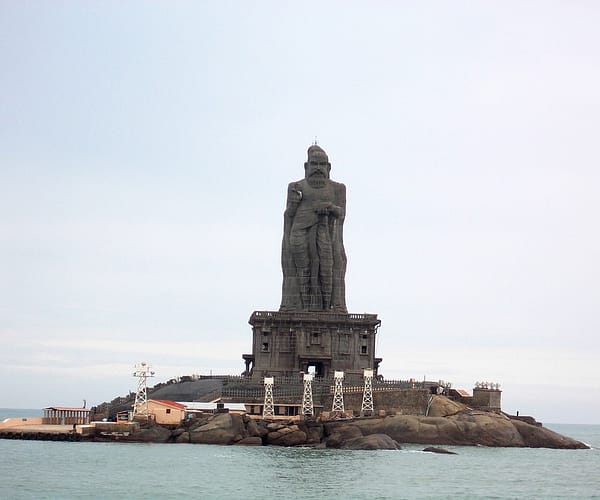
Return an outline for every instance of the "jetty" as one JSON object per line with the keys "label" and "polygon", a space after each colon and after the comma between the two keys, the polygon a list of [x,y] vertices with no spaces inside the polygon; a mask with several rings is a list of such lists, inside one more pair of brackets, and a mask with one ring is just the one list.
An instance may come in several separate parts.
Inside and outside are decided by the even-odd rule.
{"label": "jetty", "polygon": [[43,409],[43,417],[30,417],[8,418],[0,423],[0,438],[7,439],[44,440],[59,441],[80,441],[89,436],[93,436],[93,427],[89,425],[90,415],[90,409],[84,408],[50,406]]}
{"label": "jetty", "polygon": [[[71,425],[49,424],[2,425],[7,421],[0,423],[0,439],[44,440],[49,441],[82,441],[85,435],[80,426],[79,427]],[[9,420],[22,420],[20,419],[6,419]]]}

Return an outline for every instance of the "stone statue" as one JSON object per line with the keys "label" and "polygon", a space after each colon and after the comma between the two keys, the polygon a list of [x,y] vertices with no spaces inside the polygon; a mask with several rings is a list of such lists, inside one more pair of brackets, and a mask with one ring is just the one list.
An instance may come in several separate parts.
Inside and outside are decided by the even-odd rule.
{"label": "stone statue", "polygon": [[282,258],[283,278],[281,311],[294,311],[299,310],[347,312],[345,301],[345,288],[346,256],[343,244],[343,228],[346,206],[346,189],[344,184],[330,180],[329,176],[331,168],[327,155],[323,149],[315,144],[308,148],[308,161],[304,164],[305,178],[288,185],[286,209],[284,215],[284,233],[282,247]]}

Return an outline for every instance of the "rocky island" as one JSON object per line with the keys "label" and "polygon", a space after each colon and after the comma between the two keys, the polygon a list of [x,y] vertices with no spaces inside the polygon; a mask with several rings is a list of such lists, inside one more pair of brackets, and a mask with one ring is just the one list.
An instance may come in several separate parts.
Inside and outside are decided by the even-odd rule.
{"label": "rocky island", "polygon": [[[322,421],[318,419],[290,420],[282,419],[274,420],[254,419],[247,415],[227,413],[206,414],[187,421],[182,425],[171,428],[146,422],[135,424],[135,430],[124,437],[120,424],[96,424],[96,433],[89,439],[137,442],[164,442],[233,445],[309,446],[319,448],[364,449],[398,449],[404,444],[506,447],[520,447],[570,449],[583,449],[590,448],[585,444],[559,434],[526,417],[512,417],[502,413],[462,410],[454,414],[434,416],[397,415],[382,417],[368,417]],[[443,396],[437,396],[434,405],[437,413],[444,413],[437,410],[448,406]]]}
{"label": "rocky island", "polygon": [[[96,406],[91,415],[94,422],[69,421],[74,430],[66,436],[100,441],[202,443],[206,444],[300,446],[352,449],[398,449],[401,444],[531,447],[574,449],[588,448],[585,444],[558,434],[544,427],[533,418],[507,415],[501,408],[501,392],[498,384],[477,383],[471,394],[442,381],[387,380],[380,371],[381,357],[376,357],[376,339],[381,322],[375,313],[348,313],[346,302],[345,276],[347,261],[343,238],[343,230],[346,213],[346,186],[330,178],[331,164],[325,151],[315,143],[308,148],[303,178],[288,184],[284,215],[281,261],[283,276],[281,305],[278,311],[253,311],[249,320],[252,330],[252,353],[241,355],[246,367],[241,376],[190,376],[156,385],[147,397],[145,382],[138,385],[138,393]],[[53,413],[55,421],[41,423],[63,423],[74,415],[87,414],[88,409],[63,409]],[[18,437],[19,432],[31,439],[31,432],[10,430],[0,424],[0,437]],[[143,364],[133,375],[144,377],[149,367]],[[44,439],[44,433],[38,431],[36,438]],[[205,405],[218,404],[211,409]]]}
{"label": "rocky island", "polygon": [[[376,340],[381,321],[376,314],[347,312],[345,278],[347,262],[343,233],[346,214],[346,185],[331,179],[331,164],[325,150],[315,142],[308,148],[303,177],[288,184],[283,221],[283,236],[281,250],[282,292],[279,310],[253,312],[249,320],[252,330],[252,352],[242,355],[246,368],[240,377],[208,377],[176,381],[155,388],[150,397],[160,400],[153,410],[134,408],[134,413],[147,419],[130,434],[121,437],[127,440],[222,444],[298,446],[363,449],[395,449],[401,443],[521,447],[586,448],[585,444],[562,436],[544,427],[533,418],[508,415],[501,410],[501,392],[498,384],[476,384],[471,396],[467,391],[452,389],[450,383],[385,379],[379,368],[383,358],[375,356]],[[182,405],[191,411],[198,401],[219,401],[222,407],[214,413],[187,412],[178,423],[170,420],[168,428],[149,424],[149,419],[159,423],[165,411],[180,412],[179,407],[166,408],[169,402]],[[109,418],[119,408],[105,405],[96,411]],[[226,403],[236,403],[246,410],[239,413],[225,411]],[[131,401],[119,401],[121,411],[131,409]],[[98,439],[106,438],[111,433],[106,429],[96,433]]]}

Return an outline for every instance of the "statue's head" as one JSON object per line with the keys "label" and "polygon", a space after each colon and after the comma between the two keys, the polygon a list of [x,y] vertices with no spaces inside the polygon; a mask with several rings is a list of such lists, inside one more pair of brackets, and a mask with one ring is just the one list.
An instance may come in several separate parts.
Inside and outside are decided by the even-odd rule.
{"label": "statue's head", "polygon": [[308,161],[304,164],[305,172],[305,178],[308,180],[315,180],[313,181],[329,179],[329,176],[331,168],[326,152],[319,146],[315,144],[308,148]]}

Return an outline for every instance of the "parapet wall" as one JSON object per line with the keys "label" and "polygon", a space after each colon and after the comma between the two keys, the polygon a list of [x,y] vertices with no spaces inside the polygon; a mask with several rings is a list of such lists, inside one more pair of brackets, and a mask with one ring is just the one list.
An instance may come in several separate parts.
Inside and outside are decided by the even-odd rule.
{"label": "parapet wall", "polygon": [[[373,401],[374,411],[385,410],[386,414],[419,415],[425,415],[428,401],[431,393],[425,389],[396,389],[387,391],[373,392]],[[362,406],[363,392],[354,392],[356,393],[344,394],[344,406],[346,410],[351,410],[357,415],[360,411]],[[324,398],[323,405],[325,411],[331,410],[333,401],[333,395],[329,395],[328,397]]]}
{"label": "parapet wall", "polygon": [[[426,388],[373,388],[373,404],[375,413],[383,409],[387,414],[416,415],[425,415],[429,398],[431,394],[430,390]],[[247,404],[262,405],[264,398],[264,390],[261,386],[249,385],[245,388],[238,386],[233,393],[223,397],[224,402],[243,402]],[[274,394],[274,404],[279,405],[293,405],[300,406],[302,401],[302,386],[290,386],[286,387],[279,385],[279,393]],[[363,394],[363,387],[344,387],[344,409],[357,415],[361,412]],[[313,387],[313,403],[324,411],[331,411],[333,402],[333,387],[328,386]]]}

